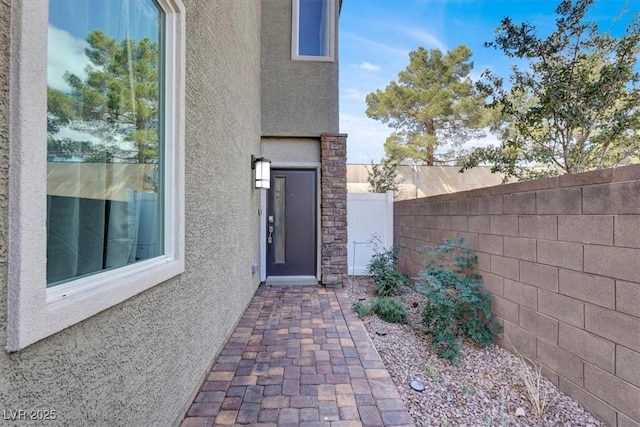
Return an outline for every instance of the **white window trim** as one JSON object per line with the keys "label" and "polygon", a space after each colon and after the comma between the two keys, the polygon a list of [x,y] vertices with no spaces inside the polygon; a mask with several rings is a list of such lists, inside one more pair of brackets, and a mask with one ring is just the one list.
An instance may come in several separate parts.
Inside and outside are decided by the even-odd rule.
{"label": "white window trim", "polygon": [[46,208],[47,156],[46,135],[47,99],[47,54],[48,0],[30,0],[21,2],[12,2],[11,25],[10,101],[9,214],[8,248],[7,351],[16,351],[107,309],[184,271],[184,122],[185,52],[185,10],[181,0],[156,0],[165,13],[165,103],[165,149],[167,162],[165,172],[165,255],[46,289]]}
{"label": "white window trim", "polygon": [[328,8],[327,15],[329,19],[328,33],[327,37],[328,53],[324,56],[299,55],[299,4],[300,0],[292,0],[292,28],[291,51],[292,60],[305,61],[334,62],[335,58],[335,23],[336,19],[335,12],[335,0],[330,0],[327,2]]}

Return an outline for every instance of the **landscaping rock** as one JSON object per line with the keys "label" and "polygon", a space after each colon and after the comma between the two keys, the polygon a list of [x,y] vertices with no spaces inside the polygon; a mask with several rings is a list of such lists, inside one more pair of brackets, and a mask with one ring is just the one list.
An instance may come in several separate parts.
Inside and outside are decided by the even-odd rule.
{"label": "landscaping rock", "polygon": [[425,389],[425,387],[423,383],[417,380],[412,380],[414,381],[411,381],[410,385],[412,389],[419,392],[423,392]]}
{"label": "landscaping rock", "polygon": [[[537,427],[558,426],[605,427],[603,423],[587,412],[572,399],[561,392],[549,381],[543,380],[542,391],[552,400],[549,409],[540,417],[536,416],[529,403],[526,389],[520,377],[522,370],[531,368],[512,353],[498,346],[483,348],[466,341],[461,350],[460,364],[456,366],[436,355],[431,349],[430,335],[422,327],[422,315],[426,302],[423,296],[405,286],[397,298],[407,310],[407,325],[385,323],[374,315],[364,317],[363,322],[415,424],[421,426],[533,426]],[[351,301],[375,297],[375,286],[371,277],[355,277]],[[424,392],[417,392],[409,385],[414,381],[419,381],[424,387]],[[384,337],[376,333],[383,329],[389,334]]]}

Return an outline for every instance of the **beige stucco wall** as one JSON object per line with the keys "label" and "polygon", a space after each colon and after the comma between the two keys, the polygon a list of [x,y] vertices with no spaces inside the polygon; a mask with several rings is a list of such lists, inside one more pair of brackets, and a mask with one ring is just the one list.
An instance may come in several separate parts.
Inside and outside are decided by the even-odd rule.
{"label": "beige stucco wall", "polygon": [[272,161],[274,166],[285,163],[288,164],[320,163],[320,143],[319,139],[303,138],[262,138],[261,154]]}
{"label": "beige stucco wall", "polygon": [[[187,12],[186,72],[186,190],[186,266],[184,274],[18,352],[9,354],[0,349],[0,400],[3,409],[56,409],[58,420],[54,425],[171,425],[182,415],[211,362],[232,330],[258,285],[258,276],[252,276],[252,264],[258,261],[258,217],[259,193],[252,188],[249,156],[260,152],[260,2],[225,0],[214,1],[184,0]],[[0,343],[5,344],[7,279],[8,81],[8,34],[11,0],[0,0]]]}
{"label": "beige stucco wall", "polygon": [[266,136],[313,136],[317,137],[326,132],[333,133],[338,132],[338,69],[337,16],[336,24],[335,62],[303,61],[291,61],[292,0],[271,0],[262,2],[262,51],[261,55],[262,69],[262,134]]}
{"label": "beige stucco wall", "polygon": [[[479,167],[467,170],[463,173],[459,172],[460,166],[419,166],[415,168],[411,166],[401,165],[397,167],[398,173],[399,190],[395,195],[396,200],[412,199],[450,193],[497,185],[502,183],[503,175],[491,173],[490,167]],[[364,193],[369,192],[368,176],[372,166],[361,164],[348,164],[347,169],[348,193]]]}

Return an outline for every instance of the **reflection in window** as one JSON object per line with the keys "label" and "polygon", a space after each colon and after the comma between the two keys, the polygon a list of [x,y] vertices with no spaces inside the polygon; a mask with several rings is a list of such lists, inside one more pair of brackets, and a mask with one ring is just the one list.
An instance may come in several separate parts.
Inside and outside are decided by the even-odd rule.
{"label": "reflection in window", "polygon": [[47,138],[48,171],[47,188],[47,285],[53,286],[79,277],[162,255],[164,246],[163,227],[163,152],[161,120],[161,49],[162,15],[154,0],[50,0],[48,39]]}
{"label": "reflection in window", "polygon": [[274,214],[275,220],[274,253],[274,263],[286,263],[286,252],[285,248],[286,236],[286,177],[274,177]]}
{"label": "reflection in window", "polygon": [[331,47],[333,26],[332,25],[332,4],[333,0],[294,0],[294,22],[294,42],[297,43],[297,52],[294,46],[294,56],[301,57],[332,59],[332,51]]}

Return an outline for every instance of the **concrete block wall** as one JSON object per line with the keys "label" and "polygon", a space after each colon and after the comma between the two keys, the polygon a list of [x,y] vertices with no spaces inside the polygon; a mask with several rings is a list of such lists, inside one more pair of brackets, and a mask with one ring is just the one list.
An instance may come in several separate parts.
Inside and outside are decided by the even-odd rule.
{"label": "concrete block wall", "polygon": [[396,243],[403,246],[399,259],[399,268],[413,277],[424,267],[425,256],[417,248],[441,243],[444,238],[466,237],[470,248],[476,250],[485,288],[492,294],[492,309],[504,326],[504,338],[498,343],[508,348],[513,345],[542,364],[544,374],[562,390],[611,426],[640,427],[640,164],[618,168],[498,186],[441,196],[396,202],[394,208],[394,234]]}

